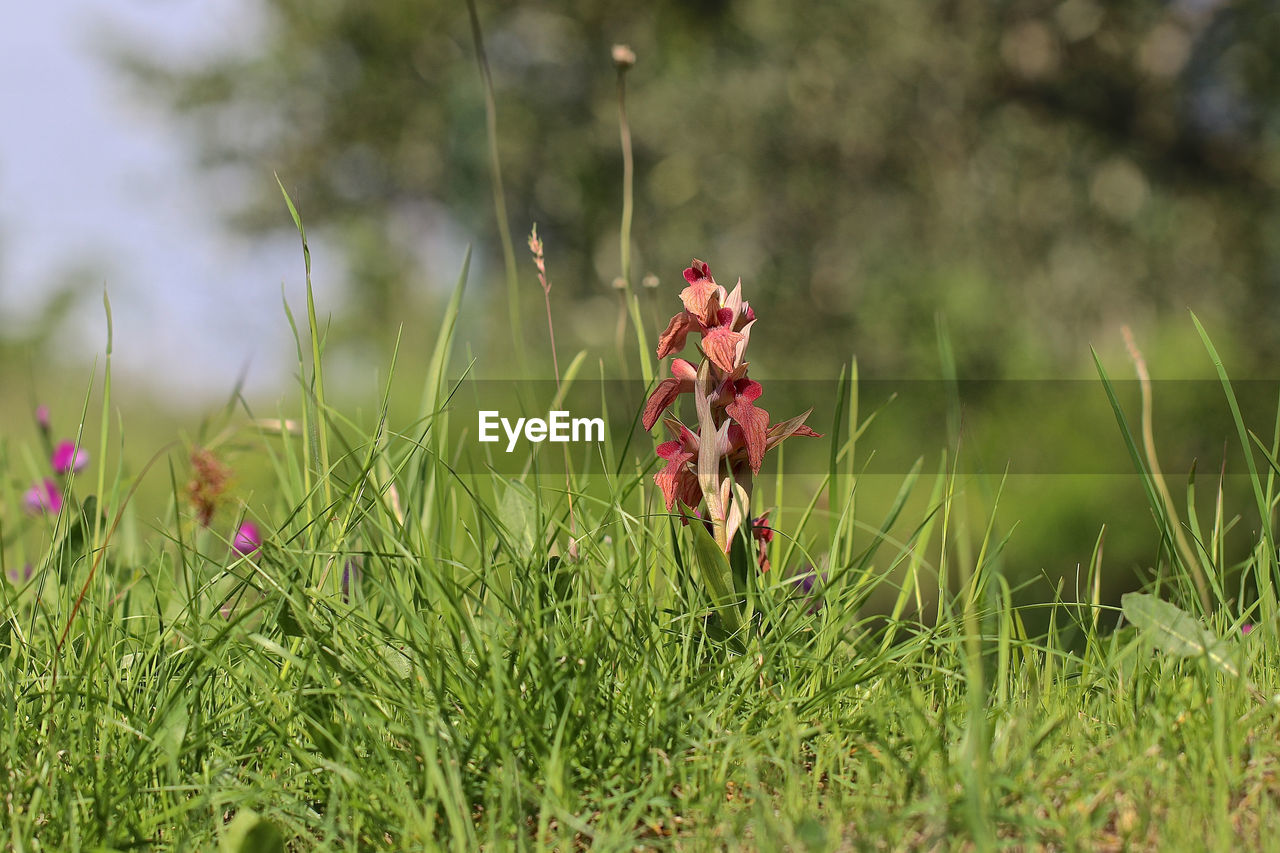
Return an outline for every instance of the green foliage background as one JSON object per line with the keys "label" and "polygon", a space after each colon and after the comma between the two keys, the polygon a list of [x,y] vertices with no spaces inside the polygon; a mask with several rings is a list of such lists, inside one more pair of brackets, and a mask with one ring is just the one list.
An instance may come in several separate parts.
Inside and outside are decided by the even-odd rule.
{"label": "green foliage background", "polygon": [[[524,2],[479,6],[493,76],[510,230],[517,242],[535,220],[546,243],[562,354],[584,348],[622,376],[614,341],[621,163],[612,43],[630,43],[639,59],[626,80],[636,156],[635,279],[653,272],[660,286],[644,295],[650,341],[673,305],[681,268],[696,254],[729,283],[740,276],[763,321],[752,343],[753,373],[767,379],[831,377],[855,354],[863,377],[939,379],[938,317],[947,325],[960,378],[1018,380],[1092,376],[1091,344],[1119,377],[1129,374],[1118,328],[1132,325],[1157,378],[1211,375],[1185,310],[1192,307],[1214,333],[1237,376],[1267,375],[1277,351],[1276,298],[1280,261],[1275,193],[1279,179],[1280,21],[1273,2],[988,2],[984,0],[769,3],[762,0],[703,2]],[[425,283],[451,278],[461,242],[477,242],[477,282],[462,316],[480,375],[501,376],[514,363],[490,189],[483,96],[465,4],[400,0],[258,0],[262,37],[223,55],[176,58],[154,45],[118,41],[112,55],[125,77],[183,130],[230,227],[264,238],[291,230],[272,173],[280,176],[319,240],[342,249],[347,269],[318,271],[327,286],[343,281],[355,297],[333,317],[328,342],[332,358],[369,357],[383,366],[403,325],[402,364],[425,360],[436,306]],[[1002,519],[1022,526],[1009,547],[1015,575],[1068,574],[1087,557],[1101,523],[1112,524],[1107,546],[1127,583],[1152,546],[1150,519],[1131,510],[1141,493],[1133,478],[1013,478]],[[934,453],[942,426],[929,413],[899,408],[878,421],[865,444]],[[550,369],[538,287],[521,251],[523,311],[530,370]],[[1098,431],[1072,428],[1074,412],[1063,402],[1063,453],[1089,453]],[[440,233],[459,243],[441,258]],[[1223,460],[1200,459],[1202,473]],[[71,382],[70,406],[83,388]]]}
{"label": "green foliage background", "polygon": [[[1280,22],[1272,2],[938,2],[723,2],[535,2],[481,7],[498,101],[499,136],[512,228],[518,236],[538,221],[561,289],[600,314],[615,267],[620,165],[611,43],[628,42],[640,58],[628,81],[637,160],[636,273],[654,272],[672,289],[688,256],[703,257],[726,277],[742,276],[774,324],[793,331],[772,342],[794,372],[828,371],[855,350],[870,373],[935,375],[934,313],[948,316],[963,373],[988,377],[1053,375],[1087,366],[1087,342],[1112,340],[1120,322],[1148,329],[1192,306],[1205,317],[1232,317],[1260,361],[1274,355],[1277,154]],[[287,229],[269,172],[278,171],[315,227],[333,226],[345,249],[364,316],[351,316],[352,333],[384,336],[431,259],[421,252],[421,235],[442,208],[480,241],[493,242],[483,107],[465,7],[461,3],[262,0],[266,41],[213,61],[163,64],[139,46],[123,50],[124,62],[190,132],[193,151],[216,179],[235,172],[249,192],[227,211],[235,225],[253,231]]]}

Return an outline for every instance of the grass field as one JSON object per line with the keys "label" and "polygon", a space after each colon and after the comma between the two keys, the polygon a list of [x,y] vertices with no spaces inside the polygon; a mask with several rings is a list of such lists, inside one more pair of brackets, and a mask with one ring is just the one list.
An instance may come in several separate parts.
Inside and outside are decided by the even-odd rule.
{"label": "grass field", "polygon": [[[1080,573],[1043,602],[1025,603],[1026,566],[1007,566],[999,478],[980,484],[963,472],[956,400],[947,447],[926,447],[887,500],[868,499],[862,466],[875,449],[860,442],[873,412],[860,408],[855,364],[833,387],[835,418],[821,425],[825,473],[789,474],[785,454],[747,508],[769,514],[769,542],[670,513],[654,477],[661,464],[649,440],[523,450],[517,475],[465,461],[472,436],[452,406],[479,362],[455,335],[469,272],[464,265],[426,365],[391,365],[387,376],[423,385],[415,417],[392,416],[392,379],[374,394],[376,418],[355,417],[326,398],[323,327],[312,297],[306,234],[290,201],[307,262],[308,305],[288,318],[298,342],[298,392],[265,415],[235,395],[225,411],[139,466],[126,464],[130,417],[113,403],[109,349],[80,412],[53,412],[34,446],[0,441],[0,787],[0,836],[11,851],[208,850],[253,853],[289,850],[976,849],[1276,849],[1279,800],[1276,513],[1280,423],[1245,423],[1221,358],[1197,324],[1231,414],[1253,501],[1233,507],[1220,479],[1193,477],[1175,499],[1153,450],[1151,403],[1128,413],[1098,361],[1100,379],[1147,502],[1127,517],[1150,519],[1149,589],[1109,604],[1104,530],[1079,543]],[[632,167],[621,76],[635,57],[617,53],[624,161],[619,358],[653,388],[655,367],[628,265]],[[488,99],[497,219],[502,225],[514,350],[521,352],[518,281],[506,219],[487,71],[479,49]],[[584,353],[560,365],[552,354],[556,383],[591,386]],[[142,494],[168,494],[158,511],[140,508]],[[957,378],[944,332],[943,379]],[[55,424],[104,424],[79,436]],[[606,413],[635,427],[641,411]],[[549,326],[552,286],[542,278]],[[1037,515],[1024,496],[1016,514]]]}
{"label": "grass field", "polygon": [[[1074,588],[1034,608],[1017,606],[1000,558],[1005,535],[976,515],[951,457],[907,475],[889,511],[867,520],[859,496],[857,382],[844,381],[827,474],[816,482],[785,483],[759,504],[773,506],[772,570],[739,572],[728,599],[716,595],[697,529],[664,510],[650,447],[591,446],[580,463],[592,476],[504,476],[457,467],[462,431],[446,412],[465,366],[452,361],[466,269],[443,317],[417,420],[362,429],[325,402],[321,333],[313,304],[298,324],[300,392],[269,419],[233,404],[197,443],[163,449],[149,468],[133,472],[100,464],[128,440],[118,427],[78,438],[90,464],[52,478],[63,507],[22,506],[27,470],[50,448],[4,446],[0,469],[9,472],[0,521],[7,584],[0,586],[3,830],[9,850],[171,850],[690,849],[1273,849],[1280,771],[1276,712],[1275,427],[1260,441],[1238,420],[1257,505],[1197,515],[1195,496],[1178,506],[1146,447],[1144,423],[1115,412],[1151,502],[1154,588],[1124,600],[1124,616],[1097,599],[1102,540]],[[168,482],[171,506],[161,517],[143,517],[129,501],[135,482]],[[248,494],[227,487],[223,459],[264,465],[268,487]],[[1227,564],[1223,542],[1233,526],[1256,544],[1244,563]],[[102,422],[119,424],[112,409],[108,359]],[[806,571],[826,575],[806,593],[795,580]],[[863,608],[873,595],[891,608]]]}

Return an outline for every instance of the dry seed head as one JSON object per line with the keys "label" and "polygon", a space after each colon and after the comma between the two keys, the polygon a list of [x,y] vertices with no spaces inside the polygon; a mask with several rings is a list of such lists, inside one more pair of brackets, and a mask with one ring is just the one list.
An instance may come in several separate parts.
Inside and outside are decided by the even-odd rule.
{"label": "dry seed head", "polygon": [[612,57],[615,65],[620,71],[624,71],[634,66],[636,62],[636,56],[633,50],[629,46],[622,44],[615,44],[612,48]]}

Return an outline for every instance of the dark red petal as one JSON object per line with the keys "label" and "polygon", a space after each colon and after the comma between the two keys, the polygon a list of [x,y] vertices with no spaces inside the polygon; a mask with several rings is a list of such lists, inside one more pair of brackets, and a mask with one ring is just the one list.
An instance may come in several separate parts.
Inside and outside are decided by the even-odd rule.
{"label": "dark red petal", "polygon": [[660,336],[657,354],[658,359],[664,358],[671,353],[681,351],[684,347],[688,333],[692,330],[698,328],[697,318],[687,312],[681,312],[671,318],[668,326]]}
{"label": "dark red petal", "polygon": [[700,280],[709,280],[711,277],[709,266],[696,258],[692,260],[690,267],[684,270],[684,276],[687,281],[692,284]]}
{"label": "dark red petal", "polygon": [[762,392],[762,386],[756,381],[747,378],[743,378],[735,381],[735,396],[743,399],[749,402],[753,402],[761,396]]}
{"label": "dark red petal", "polygon": [[751,520],[751,527],[752,535],[758,541],[766,544],[772,542],[774,537],[774,532],[772,528],[768,526],[767,512]]}
{"label": "dark red petal", "polygon": [[715,325],[722,326],[731,326],[734,319],[734,312],[729,308],[721,307],[716,313],[716,318]]}
{"label": "dark red petal", "polygon": [[695,511],[701,501],[702,495],[697,476],[690,471],[686,469],[683,470],[679,479],[679,497],[682,503]]}
{"label": "dark red petal", "polygon": [[657,422],[663,412],[675,402],[681,392],[682,381],[678,379],[670,378],[661,381],[647,400],[643,414],[642,423],[645,430],[649,431]]}
{"label": "dark red petal", "polygon": [[687,465],[688,460],[693,459],[692,454],[685,452],[679,440],[665,443],[659,447],[659,455],[668,459],[668,463],[662,470],[655,473],[654,480],[663,493],[665,504],[668,511],[672,509],[677,498],[682,495],[684,487],[682,480],[684,476],[693,476]]}
{"label": "dark red petal", "polygon": [[654,482],[662,491],[666,508],[670,512],[673,508],[677,495],[679,471],[672,471],[670,466],[654,474]]}
{"label": "dark red petal", "polygon": [[771,566],[767,547],[774,539],[774,530],[768,526],[768,511],[751,520],[751,533],[757,543],[757,557],[759,569],[762,573],[768,572]]}
{"label": "dark red petal", "polygon": [[696,508],[701,496],[697,478],[682,459],[672,459],[663,469],[654,475],[654,480],[663,493],[666,509],[671,512],[677,498],[688,507]]}
{"label": "dark red petal", "polygon": [[754,474],[759,474],[766,448],[767,440],[768,415],[767,411],[754,405],[751,399],[740,396],[726,407],[726,412],[742,429],[750,465]]}
{"label": "dark red petal", "polygon": [[679,442],[691,455],[696,456],[699,448],[699,439],[697,434],[692,431],[677,419],[669,416],[662,420],[672,439]]}
{"label": "dark red petal", "polygon": [[682,442],[678,440],[674,440],[661,443],[656,447],[656,454],[663,459],[672,460],[680,453],[683,446]]}

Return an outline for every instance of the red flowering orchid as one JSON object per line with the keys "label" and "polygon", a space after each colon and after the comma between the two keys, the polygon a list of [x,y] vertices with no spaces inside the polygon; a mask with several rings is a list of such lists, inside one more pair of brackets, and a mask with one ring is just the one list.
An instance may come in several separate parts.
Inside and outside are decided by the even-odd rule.
{"label": "red flowering orchid", "polygon": [[679,421],[667,420],[667,427],[677,438],[659,445],[656,450],[659,457],[667,460],[667,466],[655,475],[655,481],[662,491],[668,511],[672,510],[677,499],[685,506],[696,510],[701,498],[697,475],[689,468],[689,463],[697,459],[699,452],[699,438]]}
{"label": "red flowering orchid", "polygon": [[771,566],[767,549],[774,539],[774,530],[768,526],[768,510],[751,520],[751,533],[757,544],[757,560],[760,572],[764,573],[768,572]]}
{"label": "red flowering orchid", "polygon": [[739,424],[743,432],[748,458],[753,474],[758,474],[762,464],[766,446],[768,422],[768,412],[754,405],[754,401],[762,395],[762,388],[759,383],[744,377],[734,383],[733,400],[725,406],[725,413]]}
{"label": "red flowering orchid", "polygon": [[[708,520],[719,548],[728,554],[734,535],[749,516],[752,477],[758,474],[767,451],[792,435],[818,436],[803,423],[809,412],[771,426],[768,411],[754,404],[764,393],[761,384],[747,377],[745,354],[756,315],[741,294],[741,281],[730,291],[717,284],[707,264],[697,259],[683,272],[687,285],[679,296],[685,309],[674,316],[658,340],[657,357],[664,358],[685,348],[689,334],[699,334],[702,360],[699,366],[680,358],[672,359],[670,378],[661,380],[647,400],[641,420],[645,430],[651,430],[684,393],[694,395],[699,420],[696,432],[670,416],[663,421],[674,437],[656,448],[666,465],[654,476],[670,512],[678,502]],[[704,501],[707,513],[698,512]]]}
{"label": "red flowering orchid", "polygon": [[647,431],[651,430],[663,412],[674,403],[680,394],[692,392],[697,370],[690,362],[677,358],[672,360],[671,369],[672,377],[661,381],[647,402],[642,418],[643,427]]}
{"label": "red flowering orchid", "polygon": [[659,338],[658,357],[663,358],[684,348],[690,333],[697,333],[703,336],[702,350],[721,370],[732,372],[741,361],[749,335],[749,329],[755,318],[754,312],[741,298],[741,281],[730,293],[716,283],[710,272],[708,265],[695,259],[692,266],[685,270],[684,276],[688,284],[679,296],[686,309],[674,315]]}

